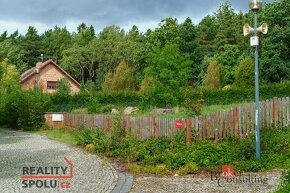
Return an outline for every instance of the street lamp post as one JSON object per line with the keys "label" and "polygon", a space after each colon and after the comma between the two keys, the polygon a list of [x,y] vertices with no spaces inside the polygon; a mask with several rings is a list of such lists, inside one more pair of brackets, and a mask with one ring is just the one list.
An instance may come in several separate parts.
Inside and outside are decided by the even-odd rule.
{"label": "street lamp post", "polygon": [[36,67],[35,71],[36,75],[35,87],[36,91],[36,95],[38,95],[38,88],[39,74],[39,69]]}
{"label": "street lamp post", "polygon": [[[255,54],[254,52],[255,58],[255,104],[255,116],[256,134],[256,159],[259,160],[260,158],[260,121],[259,102],[259,80],[258,61],[258,46],[256,43],[255,48]],[[254,37],[256,37],[258,41],[257,27],[257,15],[258,9],[254,9]]]}
{"label": "street lamp post", "polygon": [[259,160],[260,158],[260,119],[259,114],[260,116],[259,107],[259,78],[258,57],[258,47],[259,43],[258,32],[263,32],[261,33],[266,34],[268,30],[267,24],[263,23],[261,27],[257,27],[257,14],[258,10],[262,8],[262,0],[249,0],[249,5],[250,9],[254,12],[254,28],[252,28],[247,24],[245,24],[243,30],[244,36],[246,36],[252,33],[253,33],[253,35],[250,40],[251,46],[255,47],[254,48],[255,64],[255,115],[255,119],[256,149],[256,159]]}

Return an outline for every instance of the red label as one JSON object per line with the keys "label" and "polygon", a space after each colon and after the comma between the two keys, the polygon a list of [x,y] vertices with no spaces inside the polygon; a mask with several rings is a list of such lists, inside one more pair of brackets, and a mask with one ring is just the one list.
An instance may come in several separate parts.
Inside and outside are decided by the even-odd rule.
{"label": "red label", "polygon": [[182,120],[176,120],[175,124],[176,128],[184,128],[184,121]]}
{"label": "red label", "polygon": [[222,176],[225,177],[231,178],[235,176],[234,173],[234,166],[232,165],[223,165],[222,168]]}

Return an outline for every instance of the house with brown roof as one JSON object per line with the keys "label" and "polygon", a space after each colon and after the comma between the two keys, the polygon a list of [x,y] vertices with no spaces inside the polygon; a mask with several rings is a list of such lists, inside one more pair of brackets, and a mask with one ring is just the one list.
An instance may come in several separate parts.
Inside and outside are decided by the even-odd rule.
{"label": "house with brown roof", "polygon": [[71,94],[76,93],[80,91],[80,85],[77,81],[58,65],[53,61],[51,60],[47,60],[49,61],[41,62],[37,63],[36,66],[28,70],[21,75],[20,80],[21,87],[24,89],[34,89],[36,86],[36,82],[38,87],[38,88],[43,90],[43,92],[48,93],[52,93],[56,92],[56,88],[57,82],[64,78],[67,78],[70,84]]}

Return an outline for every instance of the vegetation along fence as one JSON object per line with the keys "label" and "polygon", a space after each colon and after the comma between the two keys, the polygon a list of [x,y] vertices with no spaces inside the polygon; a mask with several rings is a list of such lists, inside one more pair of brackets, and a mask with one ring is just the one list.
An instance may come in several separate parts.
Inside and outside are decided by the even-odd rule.
{"label": "vegetation along fence", "polygon": [[[130,132],[140,139],[147,139],[152,136],[157,137],[161,136],[172,137],[176,135],[180,130],[185,129],[186,131],[186,136],[187,144],[196,139],[205,140],[209,140],[207,139],[218,141],[225,138],[230,135],[241,138],[245,138],[255,133],[255,104],[246,104],[248,105],[233,108],[229,110],[224,110],[206,115],[203,115],[192,118],[185,119],[169,118],[141,117],[135,117],[125,116],[121,117],[121,123],[124,129],[128,132]],[[260,125],[261,129],[264,129],[272,127],[286,127],[289,125],[290,117],[289,118],[290,102],[289,97],[285,98],[273,98],[273,99],[260,102]],[[113,123],[113,115],[98,115],[64,114],[64,120],[63,124],[64,126],[76,128],[82,125],[88,127],[98,127],[105,130],[105,131],[110,129]]]}

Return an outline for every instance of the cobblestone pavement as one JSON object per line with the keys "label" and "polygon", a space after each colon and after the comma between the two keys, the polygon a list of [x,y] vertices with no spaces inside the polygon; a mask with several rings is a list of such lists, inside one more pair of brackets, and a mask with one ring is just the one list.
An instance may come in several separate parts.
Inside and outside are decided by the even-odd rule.
{"label": "cobblestone pavement", "polygon": [[[281,171],[275,171],[264,173],[245,173],[241,175],[245,183],[237,183],[231,179],[226,180],[224,177],[220,181],[220,188],[218,182],[215,178],[211,179],[211,175],[207,175],[203,174],[173,177],[156,177],[152,176],[148,177],[138,177],[134,179],[134,184],[131,190],[131,193],[195,193],[257,193],[264,193],[272,191],[276,189],[280,181]],[[258,178],[263,180],[267,179],[267,183],[257,183],[253,183],[256,176],[256,182],[258,182]],[[246,178],[249,178],[249,174],[252,178],[251,183],[247,183]]]}
{"label": "cobblestone pavement", "polygon": [[[95,155],[87,153],[79,148],[61,143],[49,140],[39,135],[24,132],[12,131],[4,129],[0,129],[0,192],[6,193],[21,192],[79,192],[83,193],[88,192],[111,192],[120,181],[118,181],[118,174],[109,162],[99,158]],[[53,188],[38,188],[34,186],[31,188],[23,188],[22,180],[23,167],[31,166],[36,167],[45,167],[68,166],[64,159],[65,155],[73,165],[73,179],[60,179],[59,182],[68,181],[71,185],[71,189]],[[35,179],[38,180],[52,180],[50,179]],[[124,186],[128,189],[128,184]],[[120,182],[125,181],[124,178]]]}

